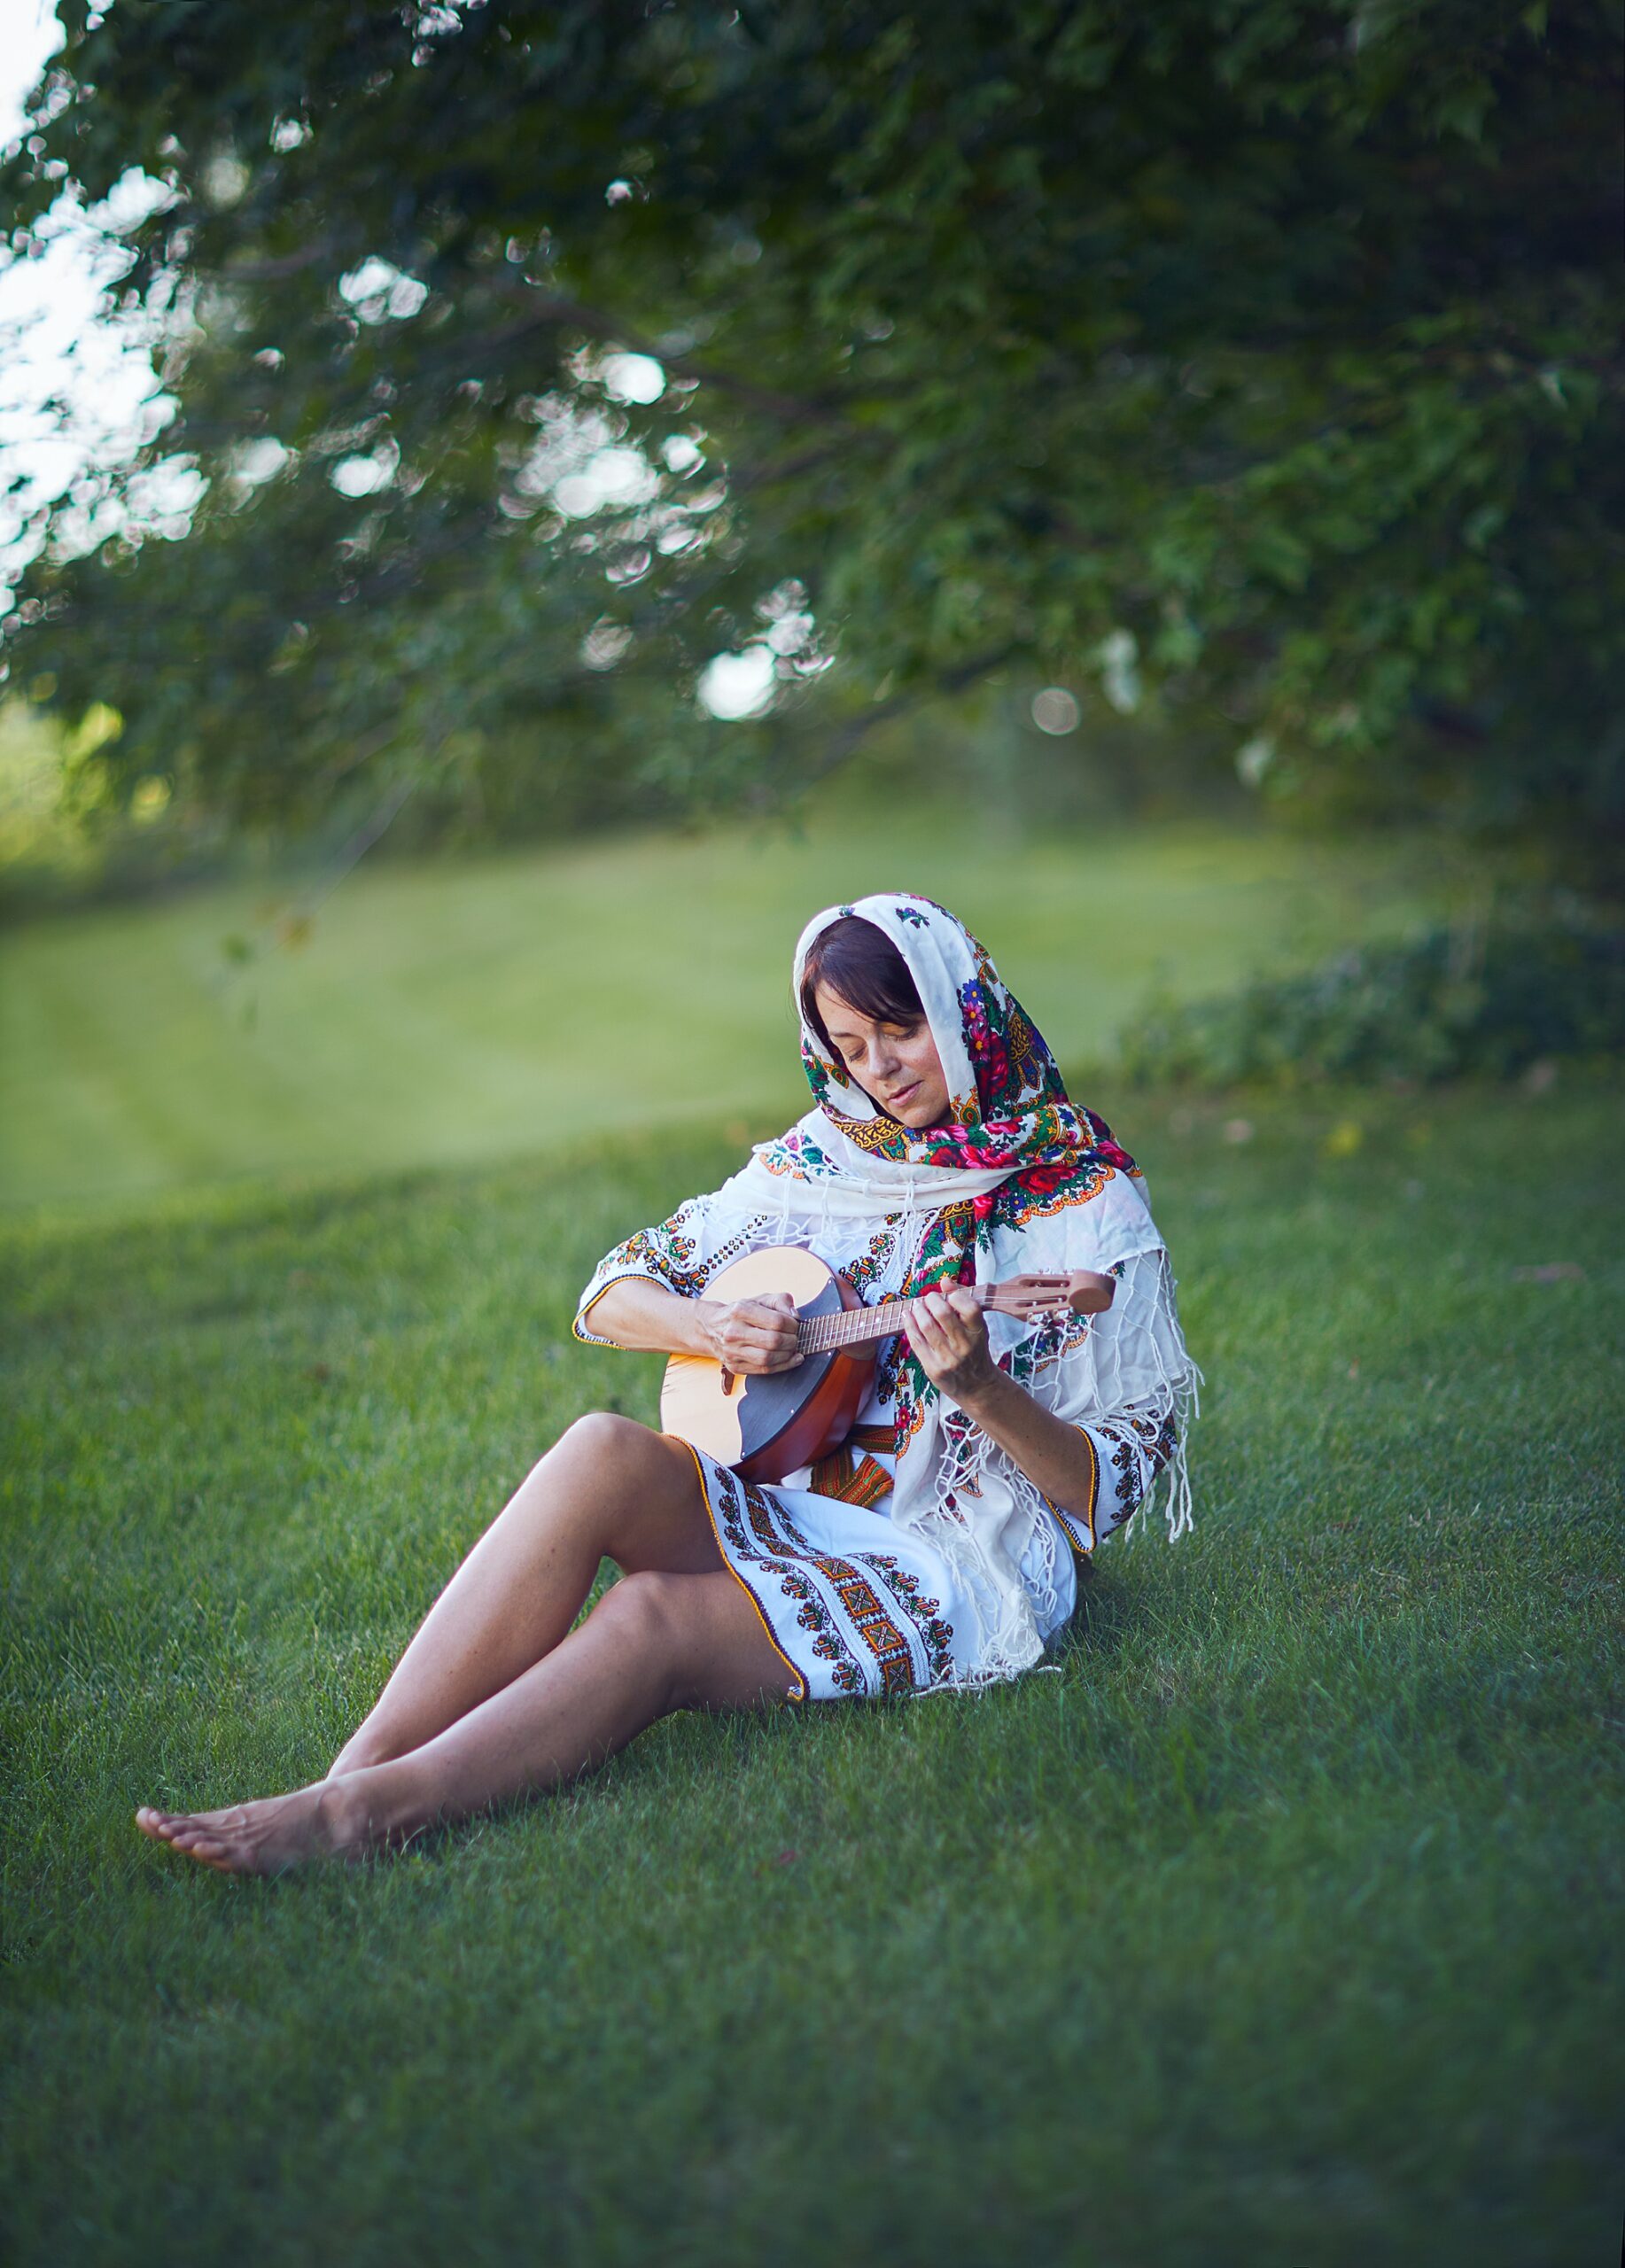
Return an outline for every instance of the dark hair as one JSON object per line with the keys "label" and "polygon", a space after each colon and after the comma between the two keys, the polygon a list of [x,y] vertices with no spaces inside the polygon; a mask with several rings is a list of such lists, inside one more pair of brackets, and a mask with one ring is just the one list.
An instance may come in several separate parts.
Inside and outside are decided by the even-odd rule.
{"label": "dark hair", "polygon": [[820,983],[860,1014],[876,1022],[913,1027],[923,1020],[925,1012],[917,989],[900,951],[876,925],[859,916],[844,915],[820,933],[808,951],[800,987],[800,1001],[807,1021],[830,1058],[842,1061],[815,1004],[815,988]]}

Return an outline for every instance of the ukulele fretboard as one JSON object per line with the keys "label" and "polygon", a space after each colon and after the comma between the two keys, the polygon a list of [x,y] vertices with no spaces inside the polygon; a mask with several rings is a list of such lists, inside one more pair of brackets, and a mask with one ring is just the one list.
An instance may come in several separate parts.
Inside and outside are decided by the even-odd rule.
{"label": "ukulele fretboard", "polygon": [[797,1343],[803,1354],[816,1354],[885,1336],[899,1328],[907,1303],[895,1299],[879,1304],[802,1320],[797,1328]]}
{"label": "ukulele fretboard", "polygon": [[[902,1328],[910,1301],[892,1297],[877,1304],[802,1320],[798,1323],[797,1343],[803,1354],[815,1354],[885,1337]],[[988,1287],[971,1287],[980,1305],[991,1305]]]}

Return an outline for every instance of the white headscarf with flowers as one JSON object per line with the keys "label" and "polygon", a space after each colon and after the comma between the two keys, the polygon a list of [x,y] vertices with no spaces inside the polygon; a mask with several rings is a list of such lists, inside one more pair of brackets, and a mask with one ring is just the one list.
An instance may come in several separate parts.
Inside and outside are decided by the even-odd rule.
{"label": "white headscarf with flowers", "polygon": [[[1071,1104],[1048,1049],[974,936],[944,907],[910,893],[882,893],[825,910],[806,925],[797,948],[792,986],[814,1108],[782,1136],[757,1146],[747,1166],[712,1196],[689,1200],[671,1223],[694,1283],[752,1246],[799,1242],[858,1278],[868,1301],[964,1282],[1087,1268],[1119,1278],[1109,1313],[1032,1330],[999,1314],[987,1317],[992,1355],[1045,1407],[1074,1425],[1136,1412],[1174,1428],[1166,1503],[1170,1536],[1190,1525],[1183,1434],[1196,1379],[1178,1327],[1170,1275],[1138,1169],[1096,1115]],[[905,1346],[897,1377],[895,1487],[885,1511],[897,1525],[921,1528],[961,1573],[981,1623],[979,1657],[988,1682],[1028,1668],[1043,1652],[1034,1601],[1018,1570],[1030,1545],[1054,1537],[1039,1490],[925,1375]],[[917,989],[950,1091],[946,1124],[911,1130],[884,1115],[828,1052],[800,1011],[800,984],[812,942],[832,922],[854,914],[875,925],[899,951]],[[613,1276],[602,1270],[584,1296],[584,1309]]]}

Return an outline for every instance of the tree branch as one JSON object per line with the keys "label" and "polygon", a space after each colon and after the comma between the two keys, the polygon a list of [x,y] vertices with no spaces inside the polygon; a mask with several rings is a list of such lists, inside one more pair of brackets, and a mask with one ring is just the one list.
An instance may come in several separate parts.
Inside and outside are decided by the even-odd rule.
{"label": "tree branch", "polygon": [[231,283],[253,283],[276,281],[301,272],[340,250],[339,240],[330,236],[316,240],[287,253],[228,263],[220,271],[223,280]]}
{"label": "tree branch", "polygon": [[845,761],[875,727],[916,709],[928,700],[954,696],[1011,657],[1019,649],[1008,643],[998,649],[989,649],[950,669],[944,670],[927,681],[875,703],[836,730],[825,742],[820,755],[805,768],[804,780],[808,786],[828,775]]}

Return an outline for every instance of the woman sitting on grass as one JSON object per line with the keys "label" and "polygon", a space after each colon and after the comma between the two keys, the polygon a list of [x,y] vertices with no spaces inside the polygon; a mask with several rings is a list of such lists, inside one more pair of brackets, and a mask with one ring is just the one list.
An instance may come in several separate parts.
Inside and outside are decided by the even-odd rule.
{"label": "woman sitting on grass", "polygon": [[[773,1487],[748,1483],[686,1443],[608,1413],[580,1418],[541,1459],[459,1569],[407,1649],[376,1707],[318,1784],[212,1814],[136,1813],[143,1831],[227,1872],[274,1872],[321,1855],[356,1856],[503,1801],[547,1790],[600,1763],[665,1713],[984,1686],[1029,1669],[1070,1619],[1085,1558],[1168,1472],[1170,1533],[1189,1522],[1182,1432],[1193,1376],[1179,1332],[1168,1266],[1133,1164],[1092,1114],[1070,1105],[1048,1051],[974,937],[930,900],[887,893],[820,914],[802,935],[794,967],[803,1055],[816,1107],[725,1184],[610,1254],[583,1293],[575,1330],[588,1343],[710,1355],[737,1374],[771,1373],[799,1361],[789,1296],[723,1303],[704,1297],[715,1273],[751,1248],[808,1247],[872,1301],[909,1298],[907,1332],[885,1342],[852,1437],[840,1452]],[[1025,1324],[977,1306],[968,1284],[1082,1270],[1115,1278],[1108,1310]],[[621,1573],[578,1627],[577,1619],[604,1557]]]}

